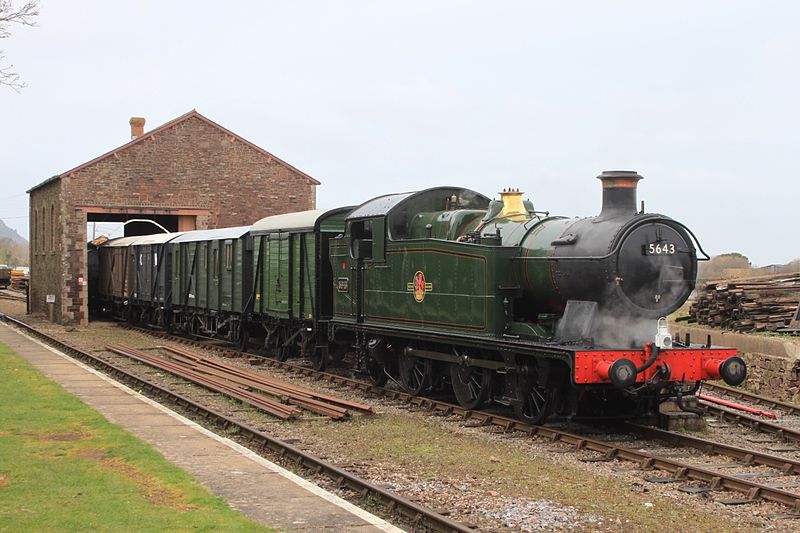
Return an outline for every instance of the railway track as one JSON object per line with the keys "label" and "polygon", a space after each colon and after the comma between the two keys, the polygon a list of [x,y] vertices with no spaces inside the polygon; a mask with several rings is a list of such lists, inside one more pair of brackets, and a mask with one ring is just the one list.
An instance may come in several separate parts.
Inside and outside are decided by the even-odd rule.
{"label": "railway track", "polygon": [[74,347],[38,330],[25,322],[0,313],[0,318],[12,324],[62,352],[99,370],[119,381],[129,385],[161,402],[166,402],[180,407],[197,419],[226,431],[235,428],[248,447],[256,451],[272,453],[289,462],[314,474],[324,475],[341,488],[346,488],[356,492],[363,498],[370,498],[383,504],[392,512],[401,516],[416,528],[420,526],[433,531],[450,532],[473,532],[471,528],[383,488],[375,485],[351,473],[245,424],[127,371],[101,358]]}
{"label": "railway track", "polygon": [[[764,500],[786,505],[792,514],[800,516],[800,495],[783,489],[778,484],[791,488],[800,487],[800,469],[800,461],[652,428],[630,425],[630,430],[644,437],[700,450],[709,455],[721,455],[732,458],[737,463],[726,463],[712,468],[662,456],[549,427],[528,425],[509,417],[485,411],[469,410],[457,405],[436,399],[414,396],[401,391],[372,385],[363,381],[265,357],[262,363],[274,368],[337,385],[353,388],[363,393],[398,401],[437,416],[456,417],[473,425],[498,427],[507,432],[516,432],[572,447],[576,451],[586,451],[596,453],[586,461],[626,461],[635,463],[643,471],[660,471],[668,473],[667,477],[650,477],[645,479],[655,483],[687,483],[686,492],[699,493],[720,490],[730,490],[743,494],[742,498],[719,499],[720,503],[734,505]],[[225,356],[240,356],[244,354],[224,346],[214,345],[143,328],[124,325],[128,328],[171,341],[209,349]],[[761,472],[727,474],[723,470],[735,467],[746,468],[752,466],[770,468],[771,472],[762,472],[771,482],[761,483],[754,481]],[[777,476],[792,476],[789,481],[774,482]]]}
{"label": "railway track", "polygon": [[[651,471],[665,472],[667,476],[652,476],[644,479],[654,483],[685,483],[681,490],[692,494],[726,490],[739,493],[742,497],[716,500],[724,504],[742,504],[763,500],[787,506],[791,517],[800,516],[800,494],[783,489],[799,487],[800,461],[647,427],[630,425],[628,430],[644,438],[700,450],[709,456],[722,455],[731,458],[734,462],[720,465],[696,464],[696,458],[692,461],[684,461],[569,432],[550,427],[531,426],[509,417],[484,411],[467,410],[457,405],[435,399],[415,396],[399,391],[373,385],[363,381],[316,370],[296,364],[265,358],[262,364],[291,373],[358,390],[365,394],[381,396],[439,416],[456,417],[475,426],[495,426],[506,432],[515,432],[566,446],[588,455],[584,460],[588,462],[617,460],[631,462],[644,473]],[[204,418],[212,418],[222,429],[236,426],[256,449],[268,449],[297,458],[296,462],[316,472],[321,472],[351,488],[357,484],[348,477],[342,476],[334,465],[316,466],[312,459],[306,459],[307,454],[288,445],[283,446],[270,437],[218,414],[203,414],[205,409],[184,397],[174,402],[200,414]],[[216,352],[221,355],[239,357],[247,355],[229,348],[146,329],[125,325],[130,329],[173,342],[195,346]],[[725,468],[734,468],[765,467],[769,472],[724,473]],[[385,490],[374,487],[380,494],[379,498],[393,509],[402,510],[399,504],[391,503],[390,495],[384,496]],[[420,522],[430,519],[418,513],[415,519]],[[353,488],[364,494],[371,494],[367,488]],[[764,484],[753,480],[764,477],[770,480]],[[156,396],[173,394],[156,390]],[[438,530],[459,531],[463,529],[445,529],[429,526]],[[101,362],[101,366],[113,366],[105,362]],[[31,330],[30,326],[14,321]],[[413,513],[406,511],[404,515],[408,517]],[[79,351],[83,356],[94,357]]]}
{"label": "railway track", "polygon": [[26,302],[26,297],[24,292],[19,291],[11,289],[0,289],[0,299],[22,302]]}
{"label": "railway track", "polygon": [[[728,423],[742,425],[758,432],[768,434],[781,441],[800,444],[800,430],[794,428],[776,421],[768,421],[763,418],[736,411],[702,400],[700,402],[706,409],[709,414],[714,416],[717,420]],[[721,385],[709,383],[703,383],[701,390],[715,393],[716,397],[728,397],[760,407],[771,409],[779,412],[785,416],[800,416],[800,406],[737,389]]]}
{"label": "railway track", "polygon": [[705,383],[701,386],[701,390],[711,392],[718,396],[727,396],[738,400],[745,401],[754,405],[780,411],[787,415],[800,415],[800,406],[755,394],[747,391],[713,383]]}

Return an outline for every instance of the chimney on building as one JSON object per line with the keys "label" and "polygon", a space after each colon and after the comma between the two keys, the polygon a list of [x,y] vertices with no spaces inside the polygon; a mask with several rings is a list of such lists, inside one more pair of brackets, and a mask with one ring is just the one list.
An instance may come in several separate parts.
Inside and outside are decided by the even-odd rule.
{"label": "chimney on building", "polygon": [[144,132],[145,118],[141,117],[131,117],[129,123],[131,127],[131,140],[135,139],[143,135]]}

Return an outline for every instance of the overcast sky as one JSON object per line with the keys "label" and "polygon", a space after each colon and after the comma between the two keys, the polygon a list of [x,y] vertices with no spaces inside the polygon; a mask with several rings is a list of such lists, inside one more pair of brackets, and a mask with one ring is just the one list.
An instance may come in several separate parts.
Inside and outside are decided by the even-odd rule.
{"label": "overcast sky", "polygon": [[601,191],[595,176],[607,169],[637,169],[645,178],[638,191],[648,210],[667,214],[691,227],[711,255],[738,250],[760,266],[800,258],[800,3],[756,1],[585,2],[347,1],[330,2],[70,1],[42,0],[37,28],[13,28],[13,37],[0,41],[0,47],[28,85],[21,95],[0,86],[0,218],[27,237],[27,189],[128,141],[130,116],[145,116],[147,131],[193,109],[318,178],[318,207],[360,203],[376,195],[440,185],[462,185],[491,196],[506,186],[523,189],[539,209],[570,216],[590,216],[599,212]]}

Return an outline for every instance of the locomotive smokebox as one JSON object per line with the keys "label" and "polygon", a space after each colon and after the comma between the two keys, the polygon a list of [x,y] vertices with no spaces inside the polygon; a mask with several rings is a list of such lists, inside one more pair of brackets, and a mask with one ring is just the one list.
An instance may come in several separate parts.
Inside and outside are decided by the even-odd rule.
{"label": "locomotive smokebox", "polygon": [[605,171],[597,177],[602,183],[603,190],[602,209],[598,219],[607,219],[619,216],[631,216],[636,214],[637,186],[639,180],[644,179],[636,171],[632,171],[614,170],[616,171]]}
{"label": "locomotive smokebox", "polygon": [[[654,320],[674,312],[685,302],[694,287],[697,270],[696,250],[689,234],[683,225],[667,217],[654,213],[638,213],[636,207],[636,189],[642,177],[635,171],[604,171],[598,176],[603,188],[603,205],[599,216],[581,219],[549,218],[529,227],[521,243],[519,278],[524,291],[530,296],[528,315],[547,313],[561,314],[570,300],[597,302],[599,311],[608,316],[638,318]],[[506,228],[506,234],[514,235]]]}

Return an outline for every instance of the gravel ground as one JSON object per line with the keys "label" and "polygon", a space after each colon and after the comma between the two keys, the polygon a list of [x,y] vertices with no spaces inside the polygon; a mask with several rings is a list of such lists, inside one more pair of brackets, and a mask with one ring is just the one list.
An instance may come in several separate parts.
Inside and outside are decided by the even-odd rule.
{"label": "gravel ground", "polygon": [[[689,528],[695,531],[800,531],[800,522],[774,518],[787,508],[762,502],[741,507],[722,506],[715,499],[738,497],[731,492],[692,497],[677,490],[686,483],[655,484],[644,481],[643,477],[665,475],[657,472],[644,473],[626,462],[582,462],[595,454],[588,452],[573,453],[567,447],[538,439],[503,433],[499,429],[470,427],[453,418],[431,417],[393,401],[371,398],[309,378],[249,365],[244,358],[229,361],[298,384],[342,397],[373,404],[376,416],[355,415],[351,421],[336,423],[315,415],[306,415],[294,423],[279,422],[252,409],[101,349],[111,342],[148,350],[163,342],[106,322],[78,328],[48,324],[30,317],[20,317],[66,341],[91,353],[100,354],[159,383],[168,383],[175,390],[245,422],[383,486],[484,531],[684,531]],[[658,443],[632,440],[627,436],[611,435],[625,446],[697,458],[701,455],[694,450],[670,449]],[[751,431],[711,428],[700,437],[740,444],[753,436]],[[329,487],[351,499],[357,496]],[[326,487],[332,485],[325,480],[314,479]],[[7,311],[5,303],[0,303],[0,311]],[[361,502],[370,511],[371,502]]]}

